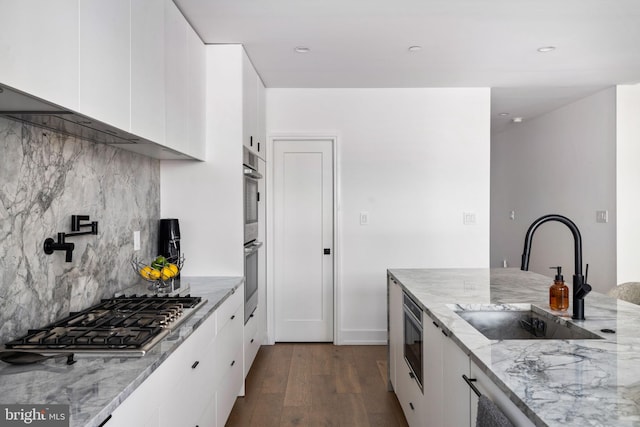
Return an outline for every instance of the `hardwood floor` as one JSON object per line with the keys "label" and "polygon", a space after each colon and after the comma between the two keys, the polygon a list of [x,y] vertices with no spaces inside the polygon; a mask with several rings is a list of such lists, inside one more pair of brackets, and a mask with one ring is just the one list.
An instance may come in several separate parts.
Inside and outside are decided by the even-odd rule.
{"label": "hardwood floor", "polygon": [[405,427],[407,423],[394,393],[387,391],[386,379],[387,373],[387,346],[335,346],[331,344],[301,343],[280,343],[272,346],[261,346],[246,381],[246,395],[237,399],[226,426],[231,427],[245,426],[268,427],[274,426],[335,427]]}

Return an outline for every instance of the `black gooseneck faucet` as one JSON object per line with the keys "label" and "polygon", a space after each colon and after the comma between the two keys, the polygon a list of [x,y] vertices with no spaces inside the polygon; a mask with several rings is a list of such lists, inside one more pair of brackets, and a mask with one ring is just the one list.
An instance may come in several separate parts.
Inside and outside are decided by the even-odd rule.
{"label": "black gooseneck faucet", "polygon": [[584,320],[584,297],[593,289],[586,281],[586,277],[582,275],[582,244],[580,231],[573,221],[563,216],[555,214],[549,214],[539,218],[532,223],[526,233],[522,257],[521,270],[526,271],[528,270],[532,239],[535,231],[543,223],[551,221],[556,221],[564,224],[570,229],[574,239],[574,271],[572,288],[573,290],[573,299],[572,303],[573,309],[573,314],[572,318],[578,320]]}

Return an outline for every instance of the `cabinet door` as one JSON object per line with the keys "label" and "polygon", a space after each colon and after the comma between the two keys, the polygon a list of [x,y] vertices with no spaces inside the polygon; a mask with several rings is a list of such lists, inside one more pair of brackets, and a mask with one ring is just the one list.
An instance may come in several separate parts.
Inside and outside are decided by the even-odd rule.
{"label": "cabinet door", "polygon": [[79,44],[79,17],[78,0],[22,0],[18,1],[2,0],[0,18],[0,84],[4,84],[51,102],[74,110],[78,110]]}
{"label": "cabinet door", "polygon": [[131,133],[161,144],[164,144],[165,120],[165,64],[164,15],[165,7],[163,3],[157,0],[131,0]]}
{"label": "cabinet door", "polygon": [[187,30],[188,24],[177,7],[172,0],[165,0],[165,101],[166,105],[165,112],[165,145],[183,153],[188,135],[187,128],[188,100],[188,69]]}
{"label": "cabinet door", "polygon": [[185,147],[187,154],[204,161],[206,148],[205,138],[206,116],[206,56],[204,44],[194,30],[189,25],[187,29],[188,77],[188,109],[187,122],[188,136],[187,134],[188,147]]}
{"label": "cabinet door", "polygon": [[[472,360],[470,363],[470,378],[476,379],[475,384],[479,391],[493,401],[511,422],[514,425],[520,427],[533,427],[534,423],[505,395]],[[471,417],[472,425],[475,425],[475,421],[477,417],[477,408],[478,398],[475,393],[471,393]]]}
{"label": "cabinet door", "polygon": [[231,363],[227,365],[223,376],[216,391],[216,412],[217,426],[224,426],[230,414],[236,399],[243,385],[243,372],[241,360],[242,358],[242,348],[233,357]]}
{"label": "cabinet door", "polygon": [[410,427],[425,426],[424,413],[424,396],[417,382],[413,377],[409,367],[404,358],[400,362],[400,366],[397,372],[397,378],[396,395],[405,415],[407,422]]}
{"label": "cabinet door", "polygon": [[260,77],[256,75],[257,87],[257,110],[256,114],[257,128],[256,132],[258,141],[256,148],[258,155],[265,159],[266,147],[266,108],[265,87]]}
{"label": "cabinet door", "polygon": [[111,417],[104,425],[107,427],[159,427],[159,408],[161,400],[157,396],[157,390],[160,390],[161,384],[152,380],[153,375],[142,384],[119,406],[112,412]]}
{"label": "cabinet door", "polygon": [[243,102],[243,144],[253,151],[257,153],[257,103],[258,98],[257,89],[257,74],[245,52],[243,52],[242,60],[243,80],[243,92],[242,96]]}
{"label": "cabinet door", "polygon": [[403,357],[403,328],[402,291],[399,285],[392,279],[388,278],[389,298],[389,379],[395,389],[397,389],[397,373],[398,367],[402,367],[399,362],[404,362]]}
{"label": "cabinet door", "polygon": [[124,130],[130,129],[130,13],[130,0],[80,0],[80,67],[79,82],[80,94],[79,111],[86,115]]}
{"label": "cabinet door", "polygon": [[442,330],[430,317],[425,315],[423,322],[424,348],[423,347],[424,384],[425,407],[424,414],[427,426],[440,426],[445,425],[443,422],[443,346],[445,340],[451,341],[442,333]]}
{"label": "cabinet door", "polygon": [[451,339],[447,338],[443,341],[443,416],[444,421],[442,425],[456,427],[465,427],[470,426],[470,396],[471,390],[462,377],[463,374],[469,376],[469,358]]}
{"label": "cabinet door", "polygon": [[259,331],[258,326],[259,320],[261,316],[262,307],[259,305],[244,326],[244,377],[245,379],[250,370],[251,366],[262,343],[262,336]]}
{"label": "cabinet door", "polygon": [[174,352],[160,369],[171,372],[171,377],[167,389],[172,405],[160,405],[160,427],[171,427],[180,425],[195,426],[200,415],[205,407],[215,401],[215,389],[211,385],[214,380],[215,358],[214,348],[216,323],[215,316],[211,316],[194,331]]}

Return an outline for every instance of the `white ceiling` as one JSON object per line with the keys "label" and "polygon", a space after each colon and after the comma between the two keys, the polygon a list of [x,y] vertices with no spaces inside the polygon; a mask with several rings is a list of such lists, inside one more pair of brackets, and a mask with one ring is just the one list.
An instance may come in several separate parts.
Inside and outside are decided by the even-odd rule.
{"label": "white ceiling", "polygon": [[[267,87],[293,88],[346,87],[492,87],[492,130],[502,130],[512,116],[521,116],[528,119],[611,85],[640,82],[640,0],[174,0],[206,44],[242,43]],[[295,46],[308,46],[312,50],[306,54],[295,53]],[[537,48],[555,45],[556,51],[539,53]],[[419,52],[411,53],[408,48],[415,45],[423,47]],[[511,113],[506,118],[497,116],[501,112]]]}

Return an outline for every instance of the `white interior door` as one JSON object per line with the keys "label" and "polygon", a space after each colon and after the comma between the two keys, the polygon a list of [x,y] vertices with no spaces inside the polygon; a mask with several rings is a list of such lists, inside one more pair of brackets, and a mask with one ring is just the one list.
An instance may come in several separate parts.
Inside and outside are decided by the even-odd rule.
{"label": "white interior door", "polygon": [[274,249],[275,341],[333,342],[334,299],[333,294],[333,160],[331,140],[274,140],[274,187]]}

